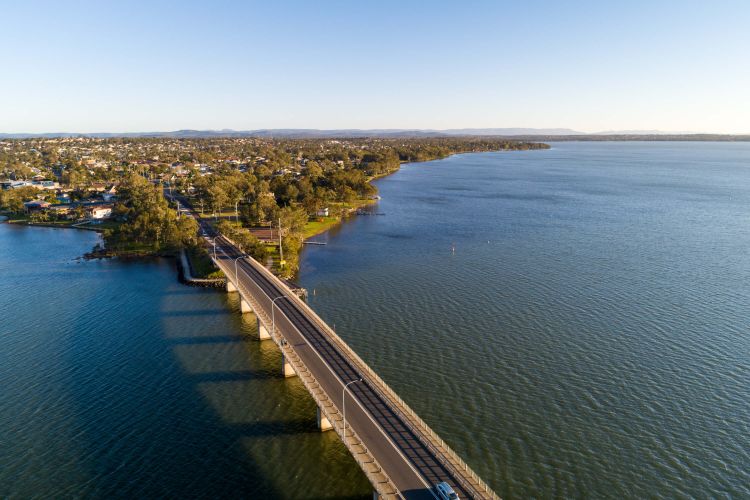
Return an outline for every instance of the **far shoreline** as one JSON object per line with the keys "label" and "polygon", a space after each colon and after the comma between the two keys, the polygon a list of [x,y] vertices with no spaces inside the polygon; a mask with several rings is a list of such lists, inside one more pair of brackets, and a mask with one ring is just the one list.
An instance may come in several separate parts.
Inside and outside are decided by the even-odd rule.
{"label": "far shoreline", "polygon": [[[372,185],[373,182],[396,174],[400,172],[402,166],[412,164],[421,164],[436,161],[444,160],[458,155],[471,154],[496,153],[513,152],[524,151],[529,152],[552,149],[552,146],[545,142],[537,144],[544,144],[548,148],[530,149],[514,149],[487,151],[459,151],[451,153],[443,157],[423,160],[409,161],[400,161],[398,169],[371,177],[367,182]],[[374,199],[366,200],[350,209],[346,213],[339,216],[338,220],[329,224],[317,231],[305,237],[303,241],[306,242],[315,237],[325,233],[343,224],[345,220],[350,218],[352,213],[356,213],[361,208],[377,203],[379,197]],[[305,252],[304,244],[300,254]]]}

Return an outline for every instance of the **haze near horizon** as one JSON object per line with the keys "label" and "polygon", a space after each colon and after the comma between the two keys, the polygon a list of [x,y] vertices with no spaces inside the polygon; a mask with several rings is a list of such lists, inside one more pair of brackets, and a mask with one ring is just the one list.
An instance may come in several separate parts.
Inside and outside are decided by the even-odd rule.
{"label": "haze near horizon", "polygon": [[672,1],[615,5],[579,1],[573,6],[541,1],[532,3],[480,2],[409,4],[388,1],[369,4],[336,2],[267,4],[259,2],[133,2],[128,5],[87,2],[32,1],[5,6],[0,41],[9,49],[4,60],[0,91],[6,97],[0,117],[0,133],[93,132],[128,132],[224,129],[245,130],[283,128],[352,129],[562,128],[585,132],[644,130],[738,134],[750,133],[750,102],[743,96],[750,83],[750,69],[744,49],[750,45],[750,5],[737,1],[684,3]]}

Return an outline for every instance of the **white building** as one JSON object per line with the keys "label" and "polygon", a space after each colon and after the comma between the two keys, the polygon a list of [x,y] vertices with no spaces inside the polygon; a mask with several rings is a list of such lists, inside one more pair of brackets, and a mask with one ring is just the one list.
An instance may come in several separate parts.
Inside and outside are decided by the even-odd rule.
{"label": "white building", "polygon": [[111,216],[112,212],[112,207],[104,206],[96,207],[91,209],[90,214],[90,218],[99,220],[107,218]]}

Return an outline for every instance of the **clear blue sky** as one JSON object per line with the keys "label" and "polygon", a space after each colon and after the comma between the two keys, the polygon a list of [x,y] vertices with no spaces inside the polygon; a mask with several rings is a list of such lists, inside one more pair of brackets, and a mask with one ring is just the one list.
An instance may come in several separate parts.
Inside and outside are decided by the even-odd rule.
{"label": "clear blue sky", "polygon": [[181,129],[337,128],[567,127],[583,131],[638,129],[750,133],[750,3],[746,1],[459,1],[309,1],[303,2],[201,1],[26,1],[6,2],[0,11],[2,58],[0,62],[0,132],[92,131],[157,131]]}

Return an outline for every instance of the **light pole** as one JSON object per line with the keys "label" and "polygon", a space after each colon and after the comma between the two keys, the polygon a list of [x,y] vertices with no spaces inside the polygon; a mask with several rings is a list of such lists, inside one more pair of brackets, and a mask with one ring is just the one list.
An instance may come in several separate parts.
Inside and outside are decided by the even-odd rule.
{"label": "light pole", "polygon": [[288,298],[284,295],[272,299],[272,330],[271,335],[273,336],[275,333],[275,317],[274,312],[275,312],[274,308],[276,300],[278,300],[284,298]]}
{"label": "light pole", "polygon": [[247,254],[243,254],[234,259],[235,275],[235,280],[237,285],[236,285],[239,291],[238,272],[237,263],[239,259],[244,258],[249,256]]}
{"label": "light pole", "polygon": [[216,259],[216,245],[215,236],[212,240],[213,247],[214,259],[215,261]]}
{"label": "light pole", "polygon": [[359,382],[363,382],[363,378],[359,378],[348,382],[344,386],[342,393],[343,419],[343,437],[346,445],[347,438],[346,433],[346,413],[345,396],[348,386],[354,383]]}

